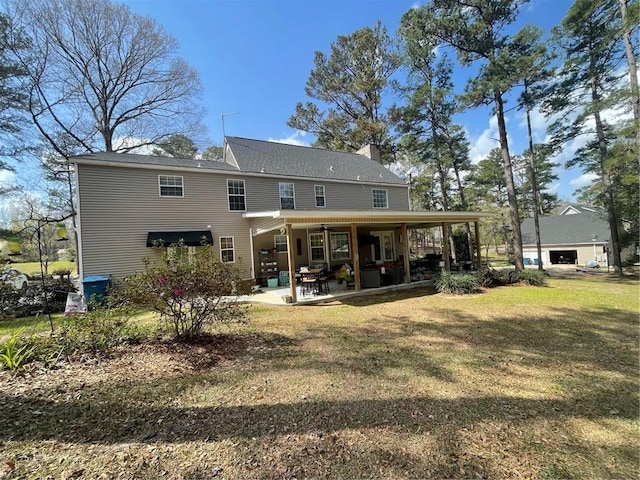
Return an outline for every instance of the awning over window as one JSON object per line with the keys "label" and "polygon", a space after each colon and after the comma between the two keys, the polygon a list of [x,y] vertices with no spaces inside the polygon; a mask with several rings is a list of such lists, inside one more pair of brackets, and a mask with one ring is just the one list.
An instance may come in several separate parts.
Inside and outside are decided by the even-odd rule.
{"label": "awning over window", "polygon": [[148,232],[146,247],[162,246],[160,245],[167,246],[180,243],[186,246],[192,246],[213,245],[213,238],[211,233],[208,229],[203,231],[189,231],[167,232]]}

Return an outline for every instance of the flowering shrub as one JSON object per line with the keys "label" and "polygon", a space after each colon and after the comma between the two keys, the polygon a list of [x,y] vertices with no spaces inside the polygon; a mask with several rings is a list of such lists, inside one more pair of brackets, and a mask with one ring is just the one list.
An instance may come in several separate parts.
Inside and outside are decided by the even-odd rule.
{"label": "flowering shrub", "polygon": [[247,307],[238,303],[238,296],[251,293],[250,286],[241,280],[237,272],[228,264],[223,263],[214,256],[212,248],[207,246],[196,248],[192,255],[186,253],[186,247],[180,246],[163,255],[159,263],[153,264],[149,259],[145,259],[145,269],[140,273],[126,277],[120,295],[126,301],[149,308],[171,323],[177,337],[192,338],[201,335],[206,325],[223,324],[247,321]]}

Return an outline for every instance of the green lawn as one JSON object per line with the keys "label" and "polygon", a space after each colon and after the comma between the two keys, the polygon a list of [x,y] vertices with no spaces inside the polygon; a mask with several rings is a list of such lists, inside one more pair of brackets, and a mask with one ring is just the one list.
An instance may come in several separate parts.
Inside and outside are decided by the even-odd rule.
{"label": "green lawn", "polygon": [[[14,263],[10,265],[13,268],[15,268],[30,276],[33,275],[40,275],[40,262],[25,262],[23,263]],[[67,269],[71,270],[72,274],[77,274],[76,264],[74,262],[66,261],[58,261],[54,262],[50,262],[48,266],[48,273],[52,275],[54,271],[61,269]]]}
{"label": "green lawn", "polygon": [[259,478],[636,478],[640,477],[639,364],[640,285],[637,279],[587,278],[550,280],[548,287],[503,287],[468,296],[443,295],[424,288],[383,295],[354,298],[322,306],[253,306],[249,326],[225,329],[207,342],[189,346],[172,342],[149,342],[96,359],[81,357],[52,371],[35,371],[26,376],[0,376],[0,410],[11,414],[0,416],[0,457],[10,478]]}

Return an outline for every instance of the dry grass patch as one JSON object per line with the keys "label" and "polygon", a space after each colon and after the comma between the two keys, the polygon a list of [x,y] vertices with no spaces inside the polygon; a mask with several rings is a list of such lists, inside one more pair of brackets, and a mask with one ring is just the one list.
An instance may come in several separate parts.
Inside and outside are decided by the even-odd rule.
{"label": "dry grass patch", "polygon": [[23,377],[0,376],[0,409],[11,414],[0,416],[0,460],[5,478],[467,478],[637,478],[639,474],[638,369],[638,282],[595,279],[552,279],[548,288],[506,287],[462,297],[441,295],[427,289],[351,299],[339,305],[287,307],[254,306],[249,328],[232,328],[193,347],[165,342],[144,344],[118,352],[103,360],[85,359],[56,371],[36,372]]}

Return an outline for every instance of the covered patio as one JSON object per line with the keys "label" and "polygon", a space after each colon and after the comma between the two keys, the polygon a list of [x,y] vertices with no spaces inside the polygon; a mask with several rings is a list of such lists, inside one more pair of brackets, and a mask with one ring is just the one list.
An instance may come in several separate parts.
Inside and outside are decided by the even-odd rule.
{"label": "covered patio", "polygon": [[[475,254],[473,261],[478,268],[480,264],[479,233],[479,220],[492,215],[484,212],[449,212],[379,211],[327,210],[323,211],[279,210],[274,211],[244,213],[244,217],[251,220],[252,277],[257,279],[260,266],[259,252],[265,251],[253,243],[260,244],[259,240],[275,233],[283,242],[281,253],[286,255],[286,267],[290,281],[288,290],[292,303],[297,303],[299,295],[296,278],[300,276],[299,264],[302,258],[308,266],[319,258],[325,259],[329,267],[347,263],[352,267],[354,292],[359,292],[367,283],[372,270],[377,268],[383,272],[385,265],[393,265],[395,269],[395,284],[411,284],[409,231],[415,229],[441,227],[446,237],[449,224],[474,224]],[[443,238],[442,242],[444,269],[451,270],[448,238]],[[302,244],[304,238],[309,239],[306,250]],[[334,241],[334,237],[339,238],[342,243]],[[316,238],[318,245],[313,245]],[[286,240],[286,253],[284,248]]]}

